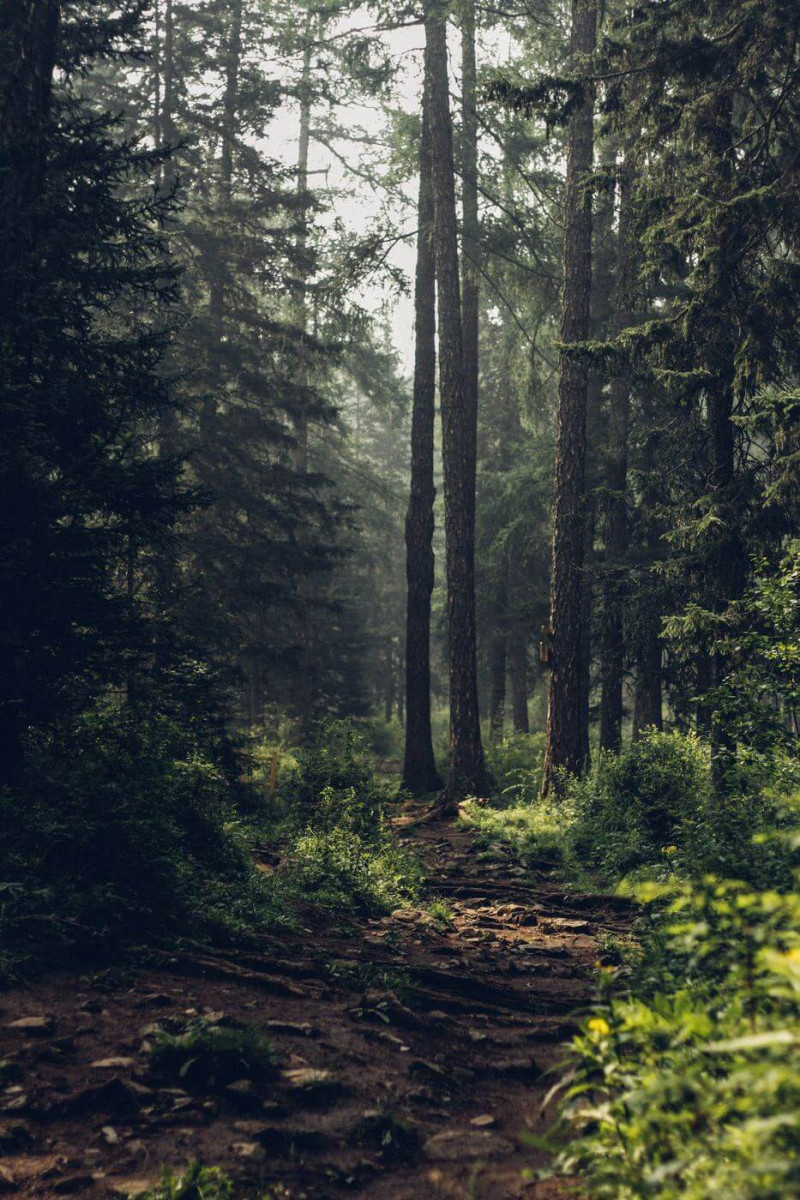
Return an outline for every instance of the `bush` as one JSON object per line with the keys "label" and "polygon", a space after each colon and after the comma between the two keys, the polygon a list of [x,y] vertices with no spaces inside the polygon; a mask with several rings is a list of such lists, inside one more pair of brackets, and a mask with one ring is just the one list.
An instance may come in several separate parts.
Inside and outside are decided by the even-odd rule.
{"label": "bush", "polygon": [[642,900],[662,903],[667,892],[671,901],[665,918],[656,922],[629,996],[608,999],[587,1022],[574,1042],[564,1118],[570,1141],[558,1164],[564,1175],[576,1176],[593,1200],[716,1200],[723,1195],[743,1200],[779,1200],[800,1194],[800,895],[796,889],[781,895],[709,876],[700,884],[653,885],[639,893]]}
{"label": "bush", "polygon": [[416,898],[422,882],[422,870],[418,860],[404,851],[387,835],[367,839],[345,826],[333,826],[324,830],[306,829],[294,839],[288,851],[287,868],[283,876],[284,886],[290,891],[325,907],[345,913],[375,915],[388,912]]}
{"label": "bush", "polygon": [[536,798],[541,783],[545,743],[545,733],[538,732],[528,734],[516,733],[510,734],[497,742],[488,742],[486,752],[487,765],[496,785],[496,791],[501,801],[506,800],[510,803],[528,802]]}
{"label": "bush", "polygon": [[364,837],[370,838],[380,829],[387,796],[374,779],[372,760],[363,739],[350,721],[334,720],[323,724],[320,728],[314,745],[297,752],[297,766],[281,784],[281,796],[296,827],[312,826],[327,829],[341,824]]}
{"label": "bush", "polygon": [[[0,922],[10,959],[52,955],[55,948],[118,941],[215,920],[213,908],[230,907],[231,892],[253,899],[250,889],[258,886],[245,851],[237,839],[227,785],[222,774],[202,757],[192,740],[165,718],[118,710],[91,713],[60,728],[34,732],[29,737],[24,767],[15,789],[0,792],[0,814],[4,835],[0,849]],[[224,906],[220,892],[228,892]]]}
{"label": "bush", "polygon": [[695,736],[652,731],[618,755],[601,754],[595,768],[586,778],[571,782],[568,795],[574,814],[570,837],[571,849],[577,861],[614,879],[640,866],[660,862],[662,848],[682,842],[687,829],[702,817],[711,801],[707,750]]}
{"label": "bush", "polygon": [[218,1090],[240,1079],[257,1080],[272,1074],[275,1059],[271,1045],[261,1033],[248,1027],[212,1025],[200,1019],[189,1023],[181,1032],[156,1031],[150,1057],[150,1074],[154,1080],[195,1091]]}
{"label": "bush", "polygon": [[368,914],[386,912],[417,896],[421,881],[421,869],[415,857],[401,850],[388,831],[385,813],[387,795],[373,777],[371,759],[360,735],[350,722],[333,721],[320,728],[320,743],[299,753],[297,767],[286,783],[284,793],[290,814],[290,835],[277,881],[278,890],[287,897],[309,899],[320,906],[346,913]]}

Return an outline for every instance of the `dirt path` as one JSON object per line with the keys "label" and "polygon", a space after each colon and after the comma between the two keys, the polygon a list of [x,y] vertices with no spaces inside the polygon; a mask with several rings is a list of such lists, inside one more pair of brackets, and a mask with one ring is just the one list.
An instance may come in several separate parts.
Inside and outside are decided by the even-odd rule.
{"label": "dirt path", "polygon": [[[194,1159],[216,1166],[278,1198],[325,1200],[353,1191],[366,1200],[415,1200],[421,1196],[489,1199],[554,1197],[553,1185],[524,1183],[521,1171],[536,1160],[524,1141],[526,1131],[541,1132],[549,1116],[540,1107],[552,1080],[541,1075],[559,1059],[572,1012],[590,999],[592,965],[601,955],[604,934],[625,929],[628,913],[604,897],[568,897],[552,879],[505,860],[478,854],[466,831],[442,826],[400,830],[419,846],[428,865],[432,891],[447,898],[456,913],[452,927],[441,930],[411,909],[366,924],[354,935],[316,927],[257,953],[232,955],[199,949],[126,972],[106,972],[94,977],[57,975],[0,996],[0,1191],[35,1197],[137,1195],[156,1180],[164,1163],[178,1170]],[[157,1086],[142,1049],[156,1024],[169,1026],[198,1015],[214,1023],[243,1023],[266,1032],[278,1055],[274,1071],[212,1090]]]}

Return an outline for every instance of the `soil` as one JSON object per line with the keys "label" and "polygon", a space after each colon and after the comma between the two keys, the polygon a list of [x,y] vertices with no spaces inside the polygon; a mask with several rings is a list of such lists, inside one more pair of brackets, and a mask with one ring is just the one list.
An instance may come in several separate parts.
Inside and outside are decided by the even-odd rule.
{"label": "soil", "polygon": [[[627,931],[631,912],[615,898],[567,893],[547,869],[523,865],[500,848],[479,852],[468,832],[449,823],[415,825],[412,810],[397,822],[427,863],[431,894],[446,898],[456,916],[447,927],[410,908],[347,930],[328,927],[312,909],[304,917],[306,929],[247,953],[200,946],[154,956],[130,970],[111,969],[92,975],[55,973],[0,996],[0,1192],[39,1197],[139,1196],[158,1180],[164,1165],[177,1173],[193,1160],[221,1167],[255,1196],[319,1200],[354,1194],[367,1200],[556,1198],[558,1185],[529,1178],[542,1161],[530,1142],[553,1121],[552,1105],[543,1106],[577,1013],[591,1002],[594,970],[607,934]],[[227,1085],[192,1086],[192,1072],[169,1085],[153,1077],[147,1054],[156,1026],[170,1028],[197,1016],[219,1025],[246,1025],[265,1032],[276,1052],[276,1066]]]}

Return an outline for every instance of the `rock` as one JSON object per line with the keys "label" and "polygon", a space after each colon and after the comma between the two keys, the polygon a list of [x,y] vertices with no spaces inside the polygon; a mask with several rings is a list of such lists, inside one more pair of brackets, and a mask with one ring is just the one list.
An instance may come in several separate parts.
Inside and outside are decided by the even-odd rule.
{"label": "rock", "polygon": [[0,1192],[16,1190],[17,1186],[17,1181],[12,1171],[7,1167],[0,1165]]}
{"label": "rock", "polygon": [[536,1060],[528,1058],[521,1058],[493,1063],[491,1073],[504,1078],[527,1082],[539,1080],[543,1072]]}
{"label": "rock", "polygon": [[231,1147],[232,1152],[238,1157],[250,1161],[265,1161],[266,1157],[266,1152],[263,1146],[256,1142],[234,1142]]}
{"label": "rock", "polygon": [[499,1157],[513,1152],[514,1148],[511,1142],[486,1130],[470,1128],[466,1129],[452,1128],[440,1132],[427,1139],[424,1144],[425,1155],[432,1160],[457,1162],[466,1159],[475,1159]]}
{"label": "rock", "polygon": [[319,1036],[319,1030],[314,1026],[308,1022],[302,1023],[296,1023],[288,1021],[274,1020],[268,1020],[263,1027],[264,1029],[277,1034],[285,1034],[290,1036],[311,1037]]}
{"label": "rock", "polygon": [[342,1090],[341,1084],[334,1077],[330,1071],[311,1067],[300,1067],[281,1071],[281,1077],[290,1090],[293,1099],[314,1102],[321,1102],[331,1098]]}
{"label": "rock", "polygon": [[421,910],[410,908],[400,908],[393,911],[391,914],[391,920],[407,923],[414,923],[421,920],[424,915]]}
{"label": "rock", "polygon": [[29,1126],[23,1122],[11,1120],[0,1124],[0,1155],[12,1154],[18,1151],[23,1147],[33,1142],[34,1136]]}
{"label": "rock", "polygon": [[173,1005],[174,1001],[172,997],[165,993],[157,992],[144,995],[139,1002],[139,1007],[168,1007]]}
{"label": "rock", "polygon": [[118,1056],[95,1060],[89,1064],[90,1069],[101,1070],[129,1069],[135,1065],[135,1061],[132,1057]]}
{"label": "rock", "polygon": [[106,1144],[111,1145],[116,1145],[119,1141],[119,1136],[113,1126],[107,1126],[103,1126],[101,1131]]}
{"label": "rock", "polygon": [[329,1140],[328,1135],[321,1130],[273,1125],[264,1125],[257,1135],[259,1143],[271,1154],[278,1156],[295,1152],[319,1152],[327,1147]]}
{"label": "rock", "polygon": [[53,1182],[50,1186],[53,1191],[59,1194],[71,1194],[92,1186],[94,1181],[92,1173],[84,1171],[64,1176]]}
{"label": "rock", "polygon": [[89,998],[75,1010],[81,1014],[98,1014],[104,1012],[104,1004],[98,999]]}
{"label": "rock", "polygon": [[53,1018],[49,1016],[35,1015],[37,1016],[29,1016],[17,1019],[7,1024],[6,1028],[13,1031],[25,1033],[34,1036],[44,1036],[52,1031],[54,1024]]}
{"label": "rock", "polygon": [[111,1191],[118,1195],[129,1197],[137,1197],[142,1195],[149,1191],[157,1181],[139,1178],[120,1178],[114,1179],[108,1178],[107,1185]]}
{"label": "rock", "polygon": [[149,1090],[133,1082],[114,1077],[106,1082],[79,1090],[55,1106],[67,1115],[96,1111],[102,1111],[128,1117],[138,1116],[140,1107],[140,1099],[152,1094]]}

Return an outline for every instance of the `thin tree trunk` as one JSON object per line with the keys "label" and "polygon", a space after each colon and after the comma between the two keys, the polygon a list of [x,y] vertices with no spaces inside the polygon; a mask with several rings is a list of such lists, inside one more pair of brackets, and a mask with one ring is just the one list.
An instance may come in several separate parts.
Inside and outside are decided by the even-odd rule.
{"label": "thin tree trunk", "polygon": [[646,623],[641,635],[635,682],[632,740],[636,742],[640,740],[644,731],[649,728],[662,729],[663,725],[662,710],[662,647],[660,638],[658,617],[651,613],[642,613],[642,618]]}
{"label": "thin tree trunk", "polygon": [[[4,85],[0,101],[0,150],[4,168],[0,176],[0,196],[2,200],[2,229],[5,289],[10,284],[8,268],[25,267],[33,246],[35,227],[35,208],[43,187],[47,148],[47,131],[61,7],[57,0],[5,0],[0,11],[0,50]],[[19,293],[5,296],[18,305]]]}
{"label": "thin tree trunk", "polygon": [[594,596],[592,562],[594,556],[595,510],[592,503],[587,509],[585,522],[583,568],[582,572],[580,621],[581,637],[580,664],[580,700],[579,709],[580,755],[581,771],[587,770],[590,764],[590,722],[592,643],[592,617]]}
{"label": "thin tree trunk", "polygon": [[528,707],[528,669],[526,649],[523,637],[518,632],[510,634],[508,648],[509,672],[512,696],[512,715],[514,732],[527,734],[530,730]]}
{"label": "thin tree trunk", "polygon": [[430,619],[435,565],[433,547],[435,486],[434,481],[435,375],[436,371],[435,257],[433,239],[434,209],[428,88],[426,84],[423,99],[415,295],[415,353],[411,435],[411,475],[409,501],[405,525],[407,596],[406,627],[406,731],[402,787],[416,795],[441,788],[432,746],[430,682]]}
{"label": "thin tree trunk", "polygon": [[[601,686],[600,749],[616,752],[620,749],[623,714],[624,643],[625,559],[628,548],[627,478],[630,413],[630,377],[627,368],[618,366],[610,381],[606,517],[605,539],[606,559],[603,589],[601,641]],[[634,178],[632,156],[633,146],[628,143],[619,179],[619,218],[614,333],[618,335],[633,322],[633,293],[635,269],[633,254],[631,202]]]}
{"label": "thin tree trunk", "polygon": [[489,723],[490,737],[493,742],[502,739],[504,730],[506,699],[506,683],[508,644],[506,624],[508,612],[508,586],[509,564],[506,556],[504,555],[495,598],[498,611],[498,623],[492,633],[489,652],[490,695],[489,702]]}
{"label": "thin tree trunk", "polygon": [[[317,18],[309,8],[305,29],[305,42],[299,91],[300,107],[300,122],[297,163],[297,192],[303,197],[308,191],[308,180],[312,100],[312,78],[313,34]],[[303,260],[307,249],[308,241],[305,218],[303,217],[297,240],[301,276],[297,287],[296,310],[296,324],[304,335],[308,329],[307,279]],[[293,452],[294,467],[304,474],[308,464],[308,424],[306,415],[300,408],[293,417],[295,444]]]}
{"label": "thin tree trunk", "polygon": [[[464,405],[469,438],[470,472],[474,478],[476,472],[479,381],[479,257],[480,253],[478,187],[478,150],[475,0],[465,0],[462,9],[461,35],[462,58],[462,126],[461,130],[462,178],[462,248],[461,263],[463,352],[464,362]],[[474,487],[471,494],[474,509]]]}
{"label": "thin tree trunk", "polygon": [[[583,750],[579,717],[581,665],[581,595],[584,551],[587,370],[585,362],[561,351],[559,369],[551,597],[551,664],[546,751],[542,793],[558,790],[563,773],[576,774],[581,771]],[[593,88],[588,82],[569,122],[567,155],[567,190],[565,214],[564,279],[560,340],[568,344],[585,340],[589,328],[592,256],[592,205],[586,184],[593,160]],[[581,59],[595,50],[597,17],[596,0],[572,0],[571,54],[574,66],[581,67]]]}
{"label": "thin tree trunk", "polygon": [[440,8],[430,8],[425,19],[427,55],[430,84],[435,224],[434,229],[439,315],[439,364],[442,417],[447,580],[450,699],[450,770],[442,797],[442,809],[454,810],[456,802],[467,795],[485,795],[488,789],[480,731],[477,689],[474,562],[475,548],[475,416],[467,408],[465,396],[452,131],[449,97],[445,13]]}

